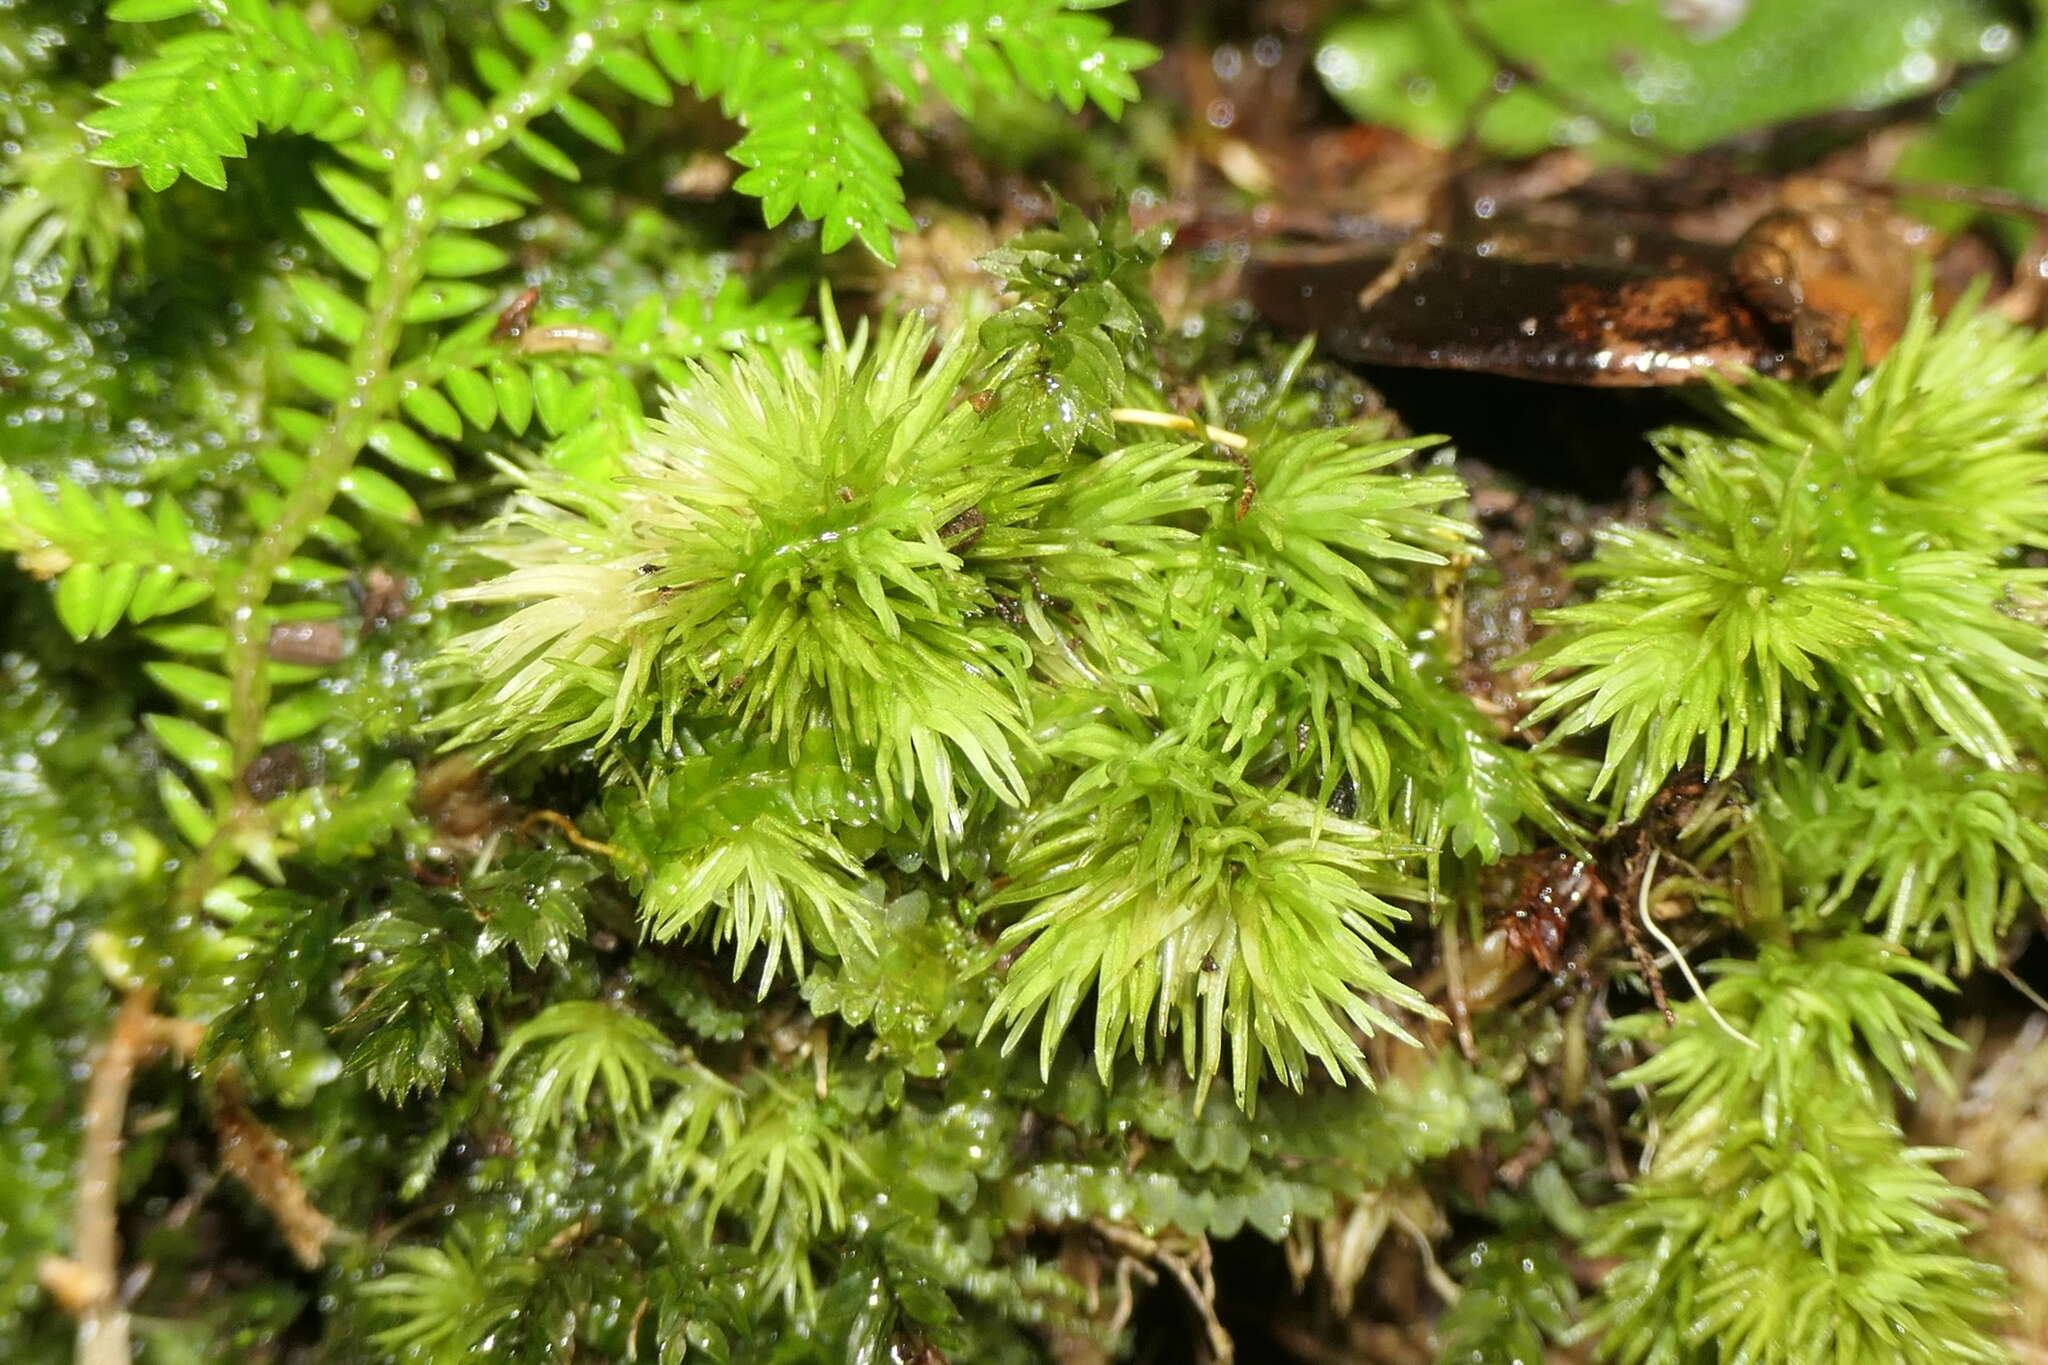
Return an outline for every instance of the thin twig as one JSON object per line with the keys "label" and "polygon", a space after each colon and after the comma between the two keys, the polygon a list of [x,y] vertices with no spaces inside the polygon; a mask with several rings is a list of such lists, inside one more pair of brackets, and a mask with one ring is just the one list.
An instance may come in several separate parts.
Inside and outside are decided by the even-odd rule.
{"label": "thin twig", "polygon": [[152,1010],[154,987],[142,986],[127,994],[94,1065],[88,1089],[73,1229],[73,1259],[53,1258],[42,1266],[42,1281],[54,1291],[64,1284],[63,1296],[78,1319],[77,1365],[127,1365],[130,1359],[128,1318],[117,1297],[119,1271],[118,1206],[120,1161],[129,1095],[136,1066],[153,1045]]}
{"label": "thin twig", "polygon": [[1138,408],[1115,408],[1107,415],[1114,421],[1178,431],[1200,436],[1227,449],[1241,451],[1249,448],[1250,440],[1241,434],[1194,420],[1181,414]]}
{"label": "thin twig", "polygon": [[2048,1000],[2017,975],[2008,965],[2001,963],[1996,969],[2012,988],[2033,1004],[2037,1008],[2048,1014]]}
{"label": "thin twig", "polygon": [[1759,1049],[1759,1044],[1735,1028],[1715,1007],[1706,989],[1695,975],[1687,960],[1674,941],[1664,934],[1651,913],[1649,901],[1652,881],[1661,850],[1653,848],[1646,863],[1639,890],[1639,912],[1644,926],[1670,954],[1706,1013],[1729,1035],[1751,1049]]}
{"label": "thin twig", "polygon": [[1471,1026],[1470,1007],[1465,991],[1461,944],[1447,916],[1440,925],[1441,949],[1447,997],[1454,1026],[1463,1056],[1469,1061],[1477,1064],[1479,1057]]}
{"label": "thin twig", "polygon": [[545,809],[533,812],[523,819],[519,828],[522,835],[529,833],[536,824],[547,824],[558,828],[573,845],[581,849],[616,859],[625,858],[625,852],[613,845],[585,836],[570,818],[555,810]]}

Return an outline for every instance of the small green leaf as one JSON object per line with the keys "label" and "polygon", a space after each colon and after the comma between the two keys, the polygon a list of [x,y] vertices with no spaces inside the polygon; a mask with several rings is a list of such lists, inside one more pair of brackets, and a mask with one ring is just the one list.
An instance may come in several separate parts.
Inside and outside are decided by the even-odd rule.
{"label": "small green leaf", "polygon": [[517,149],[537,166],[562,179],[574,182],[581,179],[580,169],[572,158],[551,143],[528,130],[522,130],[512,135],[511,142]]}
{"label": "small green leaf", "polygon": [[451,371],[442,382],[443,388],[471,425],[481,430],[487,430],[495,424],[499,412],[492,382],[471,369]]}
{"label": "small green leaf", "polygon": [[599,71],[622,90],[648,103],[665,107],[671,104],[673,97],[670,85],[653,63],[633,50],[625,48],[613,48],[600,58],[598,65]]}
{"label": "small green leaf", "polygon": [[227,638],[225,629],[215,625],[196,623],[183,623],[150,627],[140,632],[144,638],[159,648],[175,653],[205,656],[217,656],[225,650]]}
{"label": "small green leaf", "polygon": [[393,420],[385,420],[374,424],[369,439],[370,446],[402,469],[422,477],[442,482],[453,480],[454,468],[443,454],[403,423]]}
{"label": "small green leaf", "polygon": [[500,24],[507,36],[530,60],[538,62],[553,56],[555,38],[544,23],[525,7],[508,5],[501,8],[498,16]]}
{"label": "small green leaf", "polygon": [[230,689],[228,679],[220,674],[186,664],[164,661],[154,661],[144,665],[144,673],[171,695],[204,712],[213,713],[224,711],[230,702]]}
{"label": "small green leaf", "polygon": [[332,401],[339,401],[353,382],[353,372],[341,359],[325,353],[305,348],[295,348],[286,357],[286,370],[296,379],[319,397]]}
{"label": "small green leaf", "polygon": [[648,30],[643,37],[650,53],[661,69],[676,86],[691,86],[696,84],[697,68],[689,49],[679,34],[670,29],[657,27]]}
{"label": "small green leaf", "polygon": [[232,749],[223,737],[189,720],[165,714],[147,714],[143,722],[167,752],[197,775],[225,780],[230,777],[233,764]]}
{"label": "small green leaf", "polygon": [[212,840],[218,828],[217,822],[186,784],[166,767],[157,773],[157,788],[160,801],[178,834],[193,848],[203,848]]}
{"label": "small green leaf", "polygon": [[345,213],[366,227],[378,228],[390,217],[390,202],[366,182],[341,169],[333,163],[324,161],[316,164],[314,171],[315,178]]}
{"label": "small green leaf", "polygon": [[496,291],[484,285],[458,280],[427,280],[409,295],[403,311],[404,320],[409,323],[441,321],[466,315],[496,298]]}
{"label": "small green leaf", "polygon": [[406,392],[400,401],[402,410],[417,424],[434,435],[448,441],[458,441],[463,433],[462,418],[453,405],[436,389],[417,387]]}
{"label": "small green leaf", "polygon": [[533,406],[532,387],[525,370],[514,362],[499,360],[492,363],[489,373],[495,396],[505,424],[516,434],[524,434],[530,422]]}
{"label": "small green leaf", "polygon": [[622,153],[625,149],[623,140],[615,126],[594,107],[572,95],[559,96],[555,106],[555,113],[572,129],[587,140],[607,151],[616,154]]}
{"label": "small green leaf", "polygon": [[370,467],[359,464],[344,476],[339,486],[340,493],[370,512],[402,522],[416,524],[421,520],[419,509],[410,494],[394,480]]}
{"label": "small green leaf", "polygon": [[471,52],[472,65],[483,85],[494,93],[500,93],[520,84],[525,74],[502,49],[486,46],[480,46]]}
{"label": "small green leaf", "polygon": [[335,215],[321,210],[306,209],[301,211],[301,220],[315,240],[346,270],[359,279],[367,280],[376,274],[382,260],[382,254],[373,239],[352,224]]}
{"label": "small green leaf", "polygon": [[427,244],[424,256],[425,269],[430,276],[461,277],[488,273],[501,268],[511,260],[507,251],[479,238],[453,233],[441,233],[431,238]]}
{"label": "small green leaf", "polygon": [[346,581],[350,575],[347,570],[335,565],[306,556],[293,556],[277,572],[277,582],[296,584],[328,584]]}
{"label": "small green leaf", "polygon": [[274,704],[264,716],[259,741],[266,745],[297,739],[316,729],[334,713],[337,699],[335,694],[318,688],[307,688],[294,693],[281,702]]}
{"label": "small green leaf", "polygon": [[365,315],[362,307],[333,286],[313,275],[296,273],[288,277],[288,284],[307,311],[313,324],[332,339],[351,346],[360,338]]}
{"label": "small green leaf", "polygon": [[510,198],[476,191],[463,191],[451,195],[442,203],[440,219],[452,227],[467,229],[482,229],[513,221],[521,217],[524,211],[519,203]]}
{"label": "small green leaf", "polygon": [[543,364],[535,366],[531,374],[534,409],[544,426],[551,435],[559,435],[571,425],[570,400],[573,385],[567,374],[556,366]]}
{"label": "small green leaf", "polygon": [[95,637],[107,635],[120,621],[130,605],[143,571],[142,566],[131,561],[107,566],[99,590],[100,599],[98,618],[93,622],[92,633]]}
{"label": "small green leaf", "polygon": [[81,641],[92,637],[99,617],[104,596],[104,575],[100,565],[90,562],[83,562],[71,566],[58,581],[55,593],[55,608],[60,622],[73,638]]}

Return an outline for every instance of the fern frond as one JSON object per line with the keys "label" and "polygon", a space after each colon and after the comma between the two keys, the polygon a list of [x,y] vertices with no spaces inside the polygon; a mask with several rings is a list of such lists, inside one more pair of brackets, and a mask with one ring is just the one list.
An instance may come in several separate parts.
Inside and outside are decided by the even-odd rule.
{"label": "fern frond", "polygon": [[365,117],[344,92],[360,92],[363,73],[349,42],[338,35],[316,36],[299,10],[258,0],[141,0],[112,8],[112,19],[163,21],[202,13],[217,26],[168,38],[153,53],[100,92],[107,107],[87,122],[88,129],[101,137],[92,154],[101,164],[136,168],[150,190],[163,190],[184,174],[216,190],[226,187],[225,159],[245,156],[247,140],[265,129],[309,133],[333,142],[361,129]]}
{"label": "fern frond", "polygon": [[124,620],[145,621],[191,608],[210,596],[219,566],[208,554],[183,510],[167,494],[155,498],[147,512],[133,505],[112,485],[93,490],[63,478],[41,484],[22,468],[0,468],[0,551],[9,552],[35,577],[56,580],[55,603],[60,621],[77,640],[103,636]]}
{"label": "fern frond", "polygon": [[936,6],[903,0],[775,0],[709,0],[698,4],[657,6],[648,23],[647,48],[672,81],[714,99],[748,131],[729,154],[746,169],[734,188],[760,197],[770,226],[796,211],[822,222],[822,245],[827,252],[858,238],[885,261],[894,259],[889,234],[913,226],[903,206],[899,164],[867,112],[872,101],[866,65],[899,97],[914,104],[929,90],[966,112],[987,92],[1002,93],[1021,87],[1076,110],[1090,100],[1113,118],[1137,94],[1132,74],[1158,55],[1144,43],[1114,36],[1105,22],[1074,0],[1033,0],[1025,5],[987,0],[945,0]]}

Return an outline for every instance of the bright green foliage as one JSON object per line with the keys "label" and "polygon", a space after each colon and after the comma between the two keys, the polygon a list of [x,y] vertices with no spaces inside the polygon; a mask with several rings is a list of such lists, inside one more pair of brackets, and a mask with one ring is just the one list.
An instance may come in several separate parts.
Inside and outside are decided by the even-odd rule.
{"label": "bright green foliage", "polygon": [[479,998],[504,982],[502,960],[478,953],[476,924],[461,909],[440,898],[417,893],[404,896],[395,908],[380,912],[349,927],[343,942],[366,958],[351,983],[360,994],[337,1028],[353,1040],[348,1065],[351,1073],[363,1075],[374,1089],[393,1100],[440,1089],[467,1049],[478,1043],[484,1023]]}
{"label": "bright green foliage", "polygon": [[[1351,1288],[1430,1244],[1463,1293],[1416,1301],[1450,1361],[1526,1360],[1579,1339],[1627,1362],[1994,1359],[1997,1276],[1963,1251],[1959,1197],[1893,1113],[1949,1047],[1941,972],[2010,963],[2045,891],[2040,552],[2048,549],[2048,342],[1964,308],[1834,385],[1721,387],[1696,429],[1668,436],[1674,498],[1607,539],[1544,645],[1546,704],[1462,613],[1518,569],[1488,562],[1451,455],[1379,410],[1361,380],[1264,335],[1233,307],[1164,310],[1210,289],[1210,259],[1104,205],[1185,149],[1162,119],[1055,130],[1060,109],[1118,113],[1151,51],[1070,0],[583,0],[504,4],[141,0],[0,0],[0,362],[0,549],[23,570],[0,583],[0,1024],[0,1357],[61,1359],[77,1326],[34,1282],[40,1257],[67,1254],[88,1077],[113,996],[141,989],[174,1025],[131,1077],[117,1193],[119,1309],[146,1360],[811,1362],[1173,1356],[1208,1304],[1244,1312],[1240,1271],[1285,1256],[1304,1277],[1286,1322],[1351,1328],[1389,1305]],[[1629,977],[1609,898],[1569,916],[1564,973],[1537,983],[1499,929],[1555,851],[1588,852],[1616,895],[1653,848],[1664,873],[1636,908],[1691,961],[1726,956],[1667,1032]],[[924,264],[943,266],[963,204],[1045,177],[1083,197],[949,281],[945,331],[873,313],[876,266],[826,256],[856,237],[885,257],[917,186]],[[1921,0],[1932,27],[1857,31],[1820,84],[1865,94],[1864,61],[1956,56],[1983,27],[1976,0]],[[1532,557],[1563,558],[1586,519],[1488,477],[1488,547],[1507,493]],[[319,1268],[286,1270],[276,1226],[300,1194],[334,1223]],[[278,1139],[274,1188],[229,1169],[244,1106]],[[1715,44],[1647,47],[1639,82],[1732,59]],[[1634,0],[1602,10],[1601,57],[1652,17]],[[1793,50],[1827,7],[1750,19]],[[1597,830],[1586,792],[1604,765],[1614,813],[1644,824]],[[707,166],[728,143],[742,171],[730,196]],[[1619,1265],[1581,1304],[1568,1273]],[[1734,780],[1660,788],[1697,765]]]}
{"label": "bright green foliage", "polygon": [[978,415],[953,397],[970,355],[960,347],[922,371],[929,334],[904,326],[875,340],[830,338],[822,360],[744,358],[726,370],[699,369],[609,489],[570,479],[536,480],[515,524],[535,533],[491,547],[514,572],[461,594],[461,600],[530,603],[462,644],[454,665],[488,685],[448,719],[460,742],[557,745],[639,732],[657,718],[665,736],[686,706],[794,750],[811,729],[829,729],[843,763],[869,766],[886,813],[917,796],[930,807],[938,840],[958,839],[964,800],[957,784],[970,776],[1011,800],[1021,793],[1016,750],[1024,732],[1014,636],[982,615],[991,599],[948,548],[956,520],[1015,476],[974,439]]}
{"label": "bright green foliage", "polygon": [[1011,882],[988,906],[1028,906],[1001,941],[1023,946],[994,1008],[1010,1025],[1010,1044],[1041,1014],[1041,1057],[1045,1066],[1093,987],[1095,1054],[1106,1078],[1113,1056],[1127,1048],[1142,1062],[1172,1029],[1180,1033],[1183,1066],[1204,1081],[1219,1070],[1228,1041],[1233,1089],[1240,1103],[1250,1105],[1257,1081],[1269,1071],[1299,1089],[1313,1061],[1337,1079],[1369,1080],[1354,1032],[1405,1034],[1386,1008],[1426,1010],[1419,996],[1390,976],[1385,959],[1401,960],[1385,931],[1404,914],[1377,894],[1406,891],[1389,865],[1395,853],[1376,831],[1329,814],[1302,797],[1253,787],[1208,752],[1171,730],[1155,737],[1137,718],[1111,715],[1066,726],[1050,752],[1078,773],[1065,789],[1019,823],[1006,864]]}
{"label": "bright green foliage", "polygon": [[1667,529],[1613,528],[1585,574],[1604,585],[1594,600],[1553,613],[1559,629],[1537,651],[1556,681],[1532,719],[1555,720],[1558,736],[1609,727],[1599,786],[1614,785],[1620,806],[1637,811],[1671,772],[1695,762],[1715,777],[1802,739],[1824,714],[1843,709],[1878,733],[1946,739],[1990,766],[2012,767],[2020,753],[2006,718],[2037,699],[2048,670],[2039,629],[2012,609],[2039,594],[2039,573],[2011,566],[2008,548],[2041,537],[2040,500],[2048,494],[2048,435],[2040,377],[2048,367],[2048,343],[1964,307],[1938,328],[1924,308],[1890,356],[1866,376],[1852,365],[1817,400],[1790,385],[1761,381],[1723,397],[1736,428],[1730,439],[1683,432],[1671,437],[1666,481],[1675,507]]}
{"label": "bright green foliage", "polygon": [[1547,1342],[1568,1336],[1575,1320],[1578,1296],[1570,1271],[1552,1243],[1539,1237],[1502,1234],[1477,1243],[1458,1260],[1460,1298],[1439,1318],[1440,1365],[1512,1365],[1544,1359]]}
{"label": "bright green foliage", "polygon": [[877,932],[868,939],[841,940],[837,964],[820,964],[803,983],[804,1002],[818,1015],[834,1015],[875,1035],[871,1056],[886,1057],[902,1069],[885,1073],[883,1085],[900,1094],[906,1074],[929,1079],[944,1074],[949,1062],[941,1045],[952,1035],[963,1031],[986,1008],[990,982],[988,969],[994,956],[987,945],[940,911],[926,891],[910,892],[881,908]]}
{"label": "bright green foliage", "polygon": [[981,324],[980,344],[1002,358],[987,382],[1002,411],[1001,421],[1022,439],[1045,439],[1066,454],[1083,438],[1109,444],[1113,435],[1108,411],[1129,396],[1133,365],[1141,382],[1151,377],[1149,341],[1159,328],[1159,314],[1148,288],[1149,269],[1168,244],[1165,232],[1138,234],[1121,215],[1099,224],[1074,205],[1060,205],[1057,227],[1025,233],[985,258],[985,269],[1021,296],[1016,305]]}
{"label": "bright green foliage", "polygon": [[[1895,170],[1899,179],[1909,182],[1981,185],[2003,190],[2039,204],[2048,196],[2048,87],[2048,47],[2037,26],[2030,41],[2011,62],[1965,89],[1949,111],[1907,149]],[[2024,237],[2027,228],[2012,222],[2015,238]],[[1933,212],[1956,215],[1957,210],[1935,208]]]}
{"label": "bright green foliage", "polygon": [[1806,910],[1815,916],[1860,915],[1890,939],[1966,973],[1978,962],[1995,962],[2022,905],[2048,901],[2048,780],[2032,765],[2011,772],[1987,768],[1954,748],[1937,746],[1876,750],[1844,743],[1817,765],[1790,758],[1771,767],[1762,810],[1786,862],[1806,879]]}
{"label": "bright green foliage", "polygon": [[[700,367],[608,480],[556,469],[525,473],[519,503],[483,549],[512,571],[454,596],[513,609],[455,641],[444,664],[475,690],[444,714],[458,741],[519,753],[591,742],[648,752],[604,803],[617,865],[639,892],[642,931],[657,941],[700,932],[733,950],[736,976],[759,956],[761,993],[812,955],[866,961],[880,944],[866,866],[878,851],[997,859],[1008,885],[980,908],[1012,920],[1001,941],[1020,950],[995,1007],[1013,1045],[1041,1015],[1041,1065],[1092,997],[1098,1066],[1180,1034],[1183,1063],[1205,1083],[1230,1058],[1234,1094],[1247,1106],[1267,1071],[1300,1088],[1312,1062],[1336,1077],[1366,1078],[1355,1030],[1404,1032],[1383,1006],[1421,1008],[1382,964],[1401,960],[1387,934],[1408,913],[1382,896],[1423,897],[1409,867],[1439,847],[1497,857],[1549,812],[1529,772],[1411,646],[1417,571],[1444,566],[1470,533],[1442,510],[1460,491],[1454,479],[1404,468],[1418,443],[1375,440],[1365,428],[1307,431],[1262,417],[1241,465],[1180,442],[1114,440],[1114,405],[1143,398],[1156,322],[1128,233],[1069,215],[999,262],[1023,296],[979,335],[1011,349],[987,357],[906,324],[848,338],[829,327],[823,352]],[[1072,425],[1021,431],[1012,404],[1035,405],[1046,377],[1094,397]],[[999,850],[974,846],[987,814],[1021,808]],[[994,384],[992,403],[960,399],[975,362]],[[1359,822],[1320,808],[1348,783]]]}
{"label": "bright green foliage", "polygon": [[138,510],[110,488],[95,492],[69,481],[43,486],[19,469],[0,469],[0,551],[12,552],[29,571],[54,581],[58,617],[76,640],[104,636],[125,620],[142,621],[188,609],[207,598],[218,567],[211,563],[183,511],[169,498],[157,500],[153,515]]}
{"label": "bright green foliage", "polygon": [[[117,266],[136,257],[141,235],[122,177],[88,160],[78,117],[82,110],[61,97],[58,104],[41,82],[21,79],[18,70],[11,72],[13,91],[0,94],[0,125],[16,145],[0,168],[0,272],[31,277],[53,271],[60,276],[60,289],[88,288],[96,304],[105,301]],[[0,57],[0,66],[15,65]]]}
{"label": "bright green foliage", "polygon": [[[729,742],[717,750],[688,758],[651,778],[644,797],[627,787],[608,804],[625,871],[641,894],[641,911],[649,938],[661,942],[693,931],[715,916],[712,942],[733,945],[735,975],[764,947],[760,990],[765,993],[784,959],[800,974],[807,942],[839,955],[872,943],[862,882],[862,859],[840,842],[827,821],[865,814],[858,803],[806,801],[802,770],[792,774],[778,747],[758,745],[744,751]],[[835,779],[843,774],[828,746],[827,754],[809,753],[807,768]]]}
{"label": "bright green foliage", "polygon": [[1937,1049],[1954,1045],[1933,1007],[1909,982],[1942,983],[1933,971],[1874,939],[1853,935],[1792,950],[1767,946],[1755,963],[1723,963],[1704,1003],[1689,1003],[1655,1055],[1616,1080],[1649,1087],[1657,1098],[1664,1130],[1649,1174],[1603,1215],[1590,1249],[1620,1258],[1588,1320],[1608,1359],[1629,1363],[1691,1362],[1733,1348],[1749,1359],[1789,1365],[1881,1357],[1911,1362],[2004,1360],[2006,1354],[1986,1330],[2003,1309],[2002,1277],[1962,1251],[1963,1225],[1946,1211],[1968,1197],[1932,1169],[1944,1153],[1906,1147],[1891,1115],[1891,1086],[1908,1088],[1923,1070],[1939,1076]]}
{"label": "bright green foliage", "polygon": [[597,870],[591,861],[567,854],[520,856],[466,881],[463,893],[484,923],[477,943],[480,951],[489,954],[510,943],[528,968],[538,968],[545,960],[565,965],[587,932],[585,905],[590,899]]}
{"label": "bright green foliage", "polygon": [[506,1036],[492,1074],[501,1076],[526,1050],[539,1049],[531,1066],[533,1077],[521,1104],[527,1131],[563,1121],[565,1113],[587,1114],[593,1106],[593,1090],[601,1084],[605,1108],[615,1124],[626,1125],[651,1108],[655,1082],[672,1078],[679,1070],[668,1039],[653,1024],[603,1001],[564,1001],[523,1023]]}
{"label": "bright green foliage", "polygon": [[[972,115],[984,101],[1019,91],[1077,110],[1091,102],[1113,117],[1138,93],[1131,74],[1157,55],[1145,44],[1112,35],[1106,22],[1071,0],[1026,0],[1023,4],[975,0],[849,0],[823,5],[807,0],[763,4],[740,0],[656,4],[648,23],[648,48],[669,78],[716,100],[749,131],[730,153],[746,170],[734,187],[760,197],[771,226],[795,210],[824,221],[823,245],[829,251],[856,236],[886,259],[889,232],[911,227],[897,182],[899,164],[867,115],[871,82],[912,103],[934,94],[962,114]],[[850,47],[865,57],[869,72],[840,55]]]}

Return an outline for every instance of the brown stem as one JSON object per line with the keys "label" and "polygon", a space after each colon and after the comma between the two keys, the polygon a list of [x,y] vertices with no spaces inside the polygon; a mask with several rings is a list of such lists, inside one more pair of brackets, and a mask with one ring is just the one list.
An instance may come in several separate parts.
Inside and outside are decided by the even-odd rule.
{"label": "brown stem", "polygon": [[152,1011],[154,989],[146,985],[130,992],[122,1003],[106,1041],[95,1060],[88,1089],[73,1229],[73,1259],[44,1263],[43,1282],[62,1297],[78,1319],[76,1358],[80,1365],[127,1365],[130,1359],[128,1318],[117,1297],[119,1274],[118,1201],[120,1163],[128,1099],[136,1066],[156,1041]]}
{"label": "brown stem", "polygon": [[461,187],[471,171],[552,106],[623,33],[618,5],[606,5],[574,31],[564,32],[553,59],[534,68],[528,80],[499,94],[471,126],[450,132],[435,155],[396,170],[392,184],[393,217],[382,235],[383,262],[367,293],[367,317],[347,360],[354,379],[311,446],[301,479],[291,490],[270,529],[259,539],[225,598],[229,640],[225,658],[231,688],[227,727],[241,803],[251,803],[240,776],[259,751],[262,721],[270,700],[265,658],[270,621],[266,605],[274,581],[330,506],[377,422],[388,416],[401,393],[392,364],[404,332],[404,307],[425,276],[425,255],[444,198]]}

